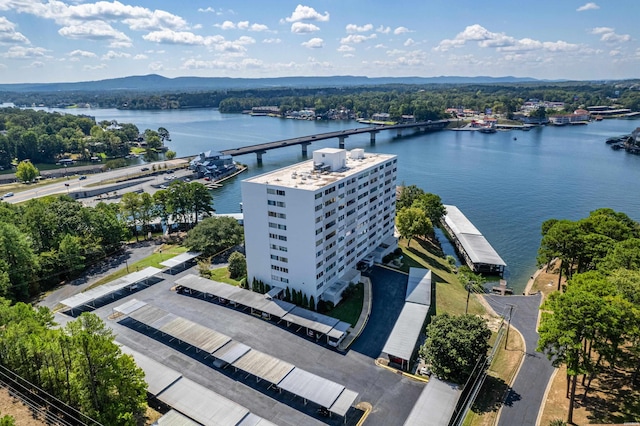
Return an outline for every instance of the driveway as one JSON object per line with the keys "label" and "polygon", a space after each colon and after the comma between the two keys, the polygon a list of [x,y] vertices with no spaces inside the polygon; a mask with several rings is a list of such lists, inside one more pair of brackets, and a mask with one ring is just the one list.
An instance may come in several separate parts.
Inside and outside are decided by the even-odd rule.
{"label": "driveway", "polygon": [[536,329],[538,314],[542,296],[538,294],[529,296],[502,296],[486,295],[485,299],[498,314],[508,315],[510,305],[514,305],[511,323],[522,335],[526,343],[525,359],[512,386],[509,391],[502,408],[498,424],[500,426],[523,425],[535,425],[548,383],[554,370],[553,366],[544,354],[536,351],[537,344],[539,336]]}

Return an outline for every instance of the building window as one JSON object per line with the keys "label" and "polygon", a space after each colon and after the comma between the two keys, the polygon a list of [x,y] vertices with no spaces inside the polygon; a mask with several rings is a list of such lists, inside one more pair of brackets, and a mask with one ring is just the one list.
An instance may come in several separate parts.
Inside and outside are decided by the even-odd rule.
{"label": "building window", "polygon": [[286,207],[286,205],[284,202],[272,200],[268,200],[268,205],[273,206],[282,207]]}

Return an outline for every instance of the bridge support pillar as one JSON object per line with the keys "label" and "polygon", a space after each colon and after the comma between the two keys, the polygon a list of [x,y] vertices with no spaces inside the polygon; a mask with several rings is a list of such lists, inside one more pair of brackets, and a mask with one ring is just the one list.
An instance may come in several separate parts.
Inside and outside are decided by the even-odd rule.
{"label": "bridge support pillar", "polygon": [[397,129],[397,135],[395,136],[400,137],[402,136],[402,131],[401,129]]}
{"label": "bridge support pillar", "polygon": [[375,144],[376,139],[375,135],[379,132],[377,131],[371,131],[370,134],[370,144],[373,145]]}
{"label": "bridge support pillar", "polygon": [[345,147],[344,140],[349,136],[339,136],[339,147],[340,149],[344,149]]}
{"label": "bridge support pillar", "polygon": [[308,142],[305,142],[307,143],[301,143],[302,154],[305,158],[307,156],[308,152],[307,147],[312,143]]}
{"label": "bridge support pillar", "polygon": [[256,152],[257,162],[258,164],[262,164],[262,155],[267,153],[265,152],[267,151],[258,151]]}

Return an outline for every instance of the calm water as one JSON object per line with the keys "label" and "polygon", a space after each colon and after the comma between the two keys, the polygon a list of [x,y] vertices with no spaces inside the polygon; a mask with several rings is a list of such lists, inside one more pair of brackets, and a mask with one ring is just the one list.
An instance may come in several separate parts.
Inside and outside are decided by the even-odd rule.
{"label": "calm water", "polygon": [[[640,221],[640,198],[634,190],[634,183],[640,181],[640,157],[611,150],[604,142],[607,137],[630,133],[640,122],[628,120],[606,120],[583,126],[538,128],[528,132],[513,131],[491,134],[447,131],[395,138],[395,132],[381,132],[376,137],[376,146],[370,146],[368,134],[349,137],[346,141],[347,149],[362,147],[367,151],[395,154],[399,157],[399,183],[414,184],[429,192],[440,195],[444,203],[458,206],[483,234],[508,264],[507,275],[510,284],[518,293],[523,290],[528,277],[536,270],[536,254],[540,241],[540,224],[548,218],[580,219],[599,207],[609,207],[627,214],[636,221]],[[170,131],[172,140],[167,145],[181,157],[211,149],[219,150],[299,136],[358,127],[355,122],[318,122],[281,119],[234,114],[221,114],[216,110],[158,111],[124,111],[108,110],[74,110],[73,113],[88,113],[98,120],[114,120],[135,123],[140,129],[165,127]],[[257,166],[255,154],[235,158],[249,166],[249,171],[214,192],[214,206],[219,213],[239,212],[241,179],[303,160],[299,146],[267,152],[262,166]],[[310,148],[337,147],[337,140],[315,142]]]}

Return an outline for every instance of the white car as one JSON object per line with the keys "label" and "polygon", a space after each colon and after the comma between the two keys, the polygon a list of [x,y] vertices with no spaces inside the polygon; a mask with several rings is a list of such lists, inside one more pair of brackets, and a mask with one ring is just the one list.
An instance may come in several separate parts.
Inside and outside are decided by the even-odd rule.
{"label": "white car", "polygon": [[12,192],[7,192],[9,193],[4,194],[3,198],[11,197],[15,194]]}

